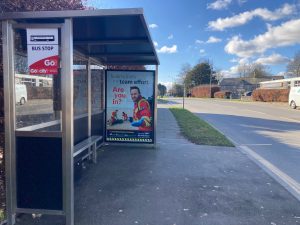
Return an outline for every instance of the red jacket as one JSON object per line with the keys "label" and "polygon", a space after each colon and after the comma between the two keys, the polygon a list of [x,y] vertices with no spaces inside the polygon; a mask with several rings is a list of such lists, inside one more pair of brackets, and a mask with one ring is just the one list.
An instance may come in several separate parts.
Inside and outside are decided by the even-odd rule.
{"label": "red jacket", "polygon": [[152,118],[151,109],[149,104],[147,100],[141,97],[140,97],[137,102],[134,103],[134,109],[133,116],[133,120],[136,121],[141,120],[139,119],[144,118],[144,120],[142,124],[139,128],[140,131],[152,131]]}

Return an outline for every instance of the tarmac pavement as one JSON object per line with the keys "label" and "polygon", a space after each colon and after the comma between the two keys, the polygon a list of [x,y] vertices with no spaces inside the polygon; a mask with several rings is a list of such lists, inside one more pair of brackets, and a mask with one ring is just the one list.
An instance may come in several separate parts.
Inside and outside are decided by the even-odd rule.
{"label": "tarmac pavement", "polygon": [[[235,148],[207,146],[201,146],[190,143],[181,136],[176,122],[170,111],[166,108],[160,108],[158,112],[157,149],[107,146],[102,149],[98,159],[98,164],[87,166],[80,180],[75,183],[75,225],[207,225],[251,225],[255,224],[262,225],[300,224],[300,202],[246,156]],[[28,216],[23,216],[18,219],[18,225],[44,224],[59,225],[63,224],[62,219],[46,216],[33,220]]]}

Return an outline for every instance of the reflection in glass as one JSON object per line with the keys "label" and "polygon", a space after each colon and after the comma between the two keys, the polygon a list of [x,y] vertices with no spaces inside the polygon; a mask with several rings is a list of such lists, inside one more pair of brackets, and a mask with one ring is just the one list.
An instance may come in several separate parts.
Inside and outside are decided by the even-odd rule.
{"label": "reflection in glass", "polygon": [[29,75],[28,62],[26,33],[26,29],[17,29],[15,32],[15,49],[14,54],[15,64],[15,86],[16,108],[16,129],[26,131],[60,131],[60,110],[61,112],[60,103],[60,74],[54,75],[49,74],[47,75]]}

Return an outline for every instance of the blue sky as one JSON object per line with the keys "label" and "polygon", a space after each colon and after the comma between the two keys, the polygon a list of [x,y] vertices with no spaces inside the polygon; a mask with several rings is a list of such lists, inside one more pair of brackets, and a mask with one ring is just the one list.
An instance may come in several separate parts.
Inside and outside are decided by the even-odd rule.
{"label": "blue sky", "polygon": [[161,64],[159,68],[159,82],[167,83],[175,80],[183,64],[188,63],[194,65],[201,60],[210,60],[216,69],[222,72],[225,77],[232,77],[237,76],[236,69],[238,65],[243,64],[258,62],[268,66],[273,74],[285,72],[287,63],[291,60],[296,52],[300,50],[300,0],[294,0],[285,1],[279,0],[187,0],[165,0],[161,1],[153,0],[87,0],[88,4],[97,8],[132,8],[139,7],[144,8],[144,12],[153,40],[158,44],[156,46]]}

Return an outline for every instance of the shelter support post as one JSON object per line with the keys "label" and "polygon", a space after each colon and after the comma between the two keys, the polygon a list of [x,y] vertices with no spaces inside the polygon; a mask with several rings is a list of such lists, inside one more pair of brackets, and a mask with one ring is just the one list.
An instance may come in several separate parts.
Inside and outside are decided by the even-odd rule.
{"label": "shelter support post", "polygon": [[6,210],[7,224],[11,225],[15,224],[16,192],[15,180],[16,176],[15,167],[15,133],[14,135],[15,127],[15,116],[14,77],[14,52],[13,33],[12,22],[5,20],[7,21],[2,21],[3,51],[3,66],[4,88],[4,98],[5,120],[5,166],[6,188]]}
{"label": "shelter support post", "polygon": [[62,97],[62,131],[63,137],[62,141],[63,157],[63,206],[66,218],[66,225],[74,225],[74,185],[73,150],[74,146],[73,135],[73,93],[73,28],[72,19],[66,19],[62,27],[62,53],[61,51],[62,59],[62,71],[61,75]]}
{"label": "shelter support post", "polygon": [[88,88],[88,135],[90,138],[91,134],[91,122],[92,106],[91,97],[92,95],[91,90],[92,92],[91,87],[91,60],[89,57],[87,65],[88,78],[87,76]]}
{"label": "shelter support post", "polygon": [[154,111],[154,119],[155,117],[154,124],[154,148],[158,147],[157,146],[157,133],[156,135],[157,127],[157,99],[156,101],[158,94],[157,86],[158,84],[158,65],[156,65],[155,68],[155,91],[154,95],[155,103],[154,108],[155,106]]}

